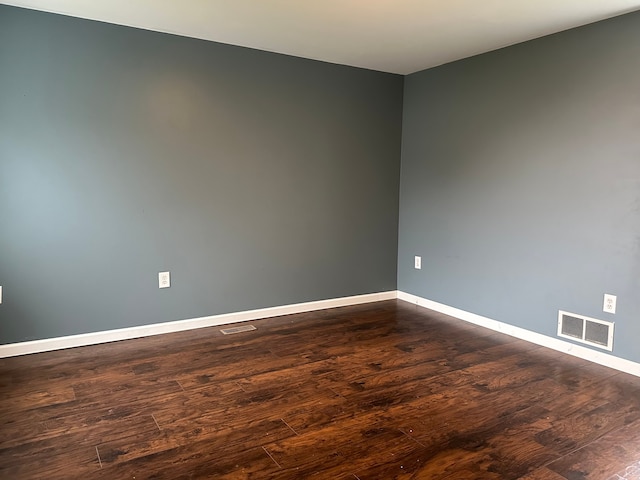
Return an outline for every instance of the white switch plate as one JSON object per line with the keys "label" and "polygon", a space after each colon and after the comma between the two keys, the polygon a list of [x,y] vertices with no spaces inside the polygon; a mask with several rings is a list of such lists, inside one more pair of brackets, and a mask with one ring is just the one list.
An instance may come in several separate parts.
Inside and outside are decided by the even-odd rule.
{"label": "white switch plate", "polygon": [[615,315],[616,311],[616,307],[617,297],[614,295],[608,294],[604,294],[603,312],[607,312]]}
{"label": "white switch plate", "polygon": [[414,261],[414,268],[417,269],[421,269],[421,257],[419,256],[415,256]]}
{"label": "white switch plate", "polygon": [[158,276],[159,284],[159,288],[169,288],[170,286],[170,272],[159,272]]}
{"label": "white switch plate", "polygon": [[0,286],[0,305],[2,302],[2,286]]}

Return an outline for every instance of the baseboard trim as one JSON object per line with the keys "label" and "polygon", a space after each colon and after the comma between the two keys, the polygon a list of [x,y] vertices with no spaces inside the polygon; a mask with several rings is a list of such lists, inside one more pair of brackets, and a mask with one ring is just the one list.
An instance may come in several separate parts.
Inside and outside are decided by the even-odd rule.
{"label": "baseboard trim", "polygon": [[627,373],[640,377],[640,364],[605,353],[531,331],[401,291],[382,292],[286,305],[175,321],[60,337],[31,341],[0,345],[0,358],[4,358],[16,356],[137,338],[201,328],[223,325],[279,316],[394,299],[398,299],[486,328],[506,334],[520,339]]}
{"label": "baseboard trim", "polygon": [[278,316],[374,302],[393,299],[397,299],[398,291],[382,292],[286,305],[246,311],[152,324],[105,331],[8,344],[0,345],[0,358],[10,357],[43,352],[137,338],[201,328],[254,320]]}
{"label": "baseboard trim", "polygon": [[515,337],[542,346],[608,367],[640,377],[640,364],[605,353],[594,350],[562,340],[544,335],[485,317],[437,302],[400,291],[398,291],[398,299],[415,304],[422,307],[477,325]]}

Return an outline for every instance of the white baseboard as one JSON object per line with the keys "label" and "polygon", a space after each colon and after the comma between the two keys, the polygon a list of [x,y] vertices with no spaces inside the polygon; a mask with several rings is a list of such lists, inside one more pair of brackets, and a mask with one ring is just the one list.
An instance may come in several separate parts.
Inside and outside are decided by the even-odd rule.
{"label": "white baseboard", "polygon": [[91,345],[181,331],[260,319],[278,316],[373,302],[397,298],[397,291],[382,292],[301,303],[246,311],[189,319],[96,332],[31,341],[0,345],[0,358],[10,357],[75,347]]}
{"label": "white baseboard", "polygon": [[452,317],[496,331],[542,346],[608,367],[640,377],[640,364],[605,353],[597,351],[561,340],[475,314],[443,304],[410,294],[398,290],[398,299],[412,303],[422,307],[448,315]]}
{"label": "white baseboard", "polygon": [[238,312],[112,330],[0,345],[0,358],[3,358],[130,339],[247,321],[278,316],[393,299],[399,299],[438,312],[545,347],[640,377],[640,364],[605,353],[597,351],[556,338],[550,337],[417,296],[400,291],[388,291],[376,293],[330,299]]}

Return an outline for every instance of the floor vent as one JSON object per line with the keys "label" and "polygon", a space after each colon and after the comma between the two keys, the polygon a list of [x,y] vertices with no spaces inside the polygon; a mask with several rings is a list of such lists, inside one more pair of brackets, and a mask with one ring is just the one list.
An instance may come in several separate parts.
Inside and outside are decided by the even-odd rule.
{"label": "floor vent", "polygon": [[219,330],[225,335],[227,335],[234,334],[244,332],[256,330],[256,327],[252,325],[240,325],[242,326],[232,327]]}
{"label": "floor vent", "polygon": [[559,311],[558,322],[558,336],[572,339],[579,342],[591,345],[611,351],[613,348],[613,341],[614,323],[587,317],[569,312]]}

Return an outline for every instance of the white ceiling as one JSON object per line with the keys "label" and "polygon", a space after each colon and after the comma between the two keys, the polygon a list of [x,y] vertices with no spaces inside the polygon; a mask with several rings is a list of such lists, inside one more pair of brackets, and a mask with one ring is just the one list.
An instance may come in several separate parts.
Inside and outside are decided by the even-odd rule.
{"label": "white ceiling", "polygon": [[393,73],[405,74],[621,14],[640,9],[640,0],[8,0],[1,3],[220,42]]}

